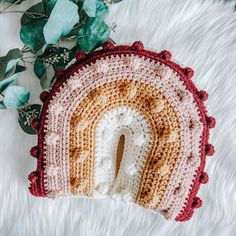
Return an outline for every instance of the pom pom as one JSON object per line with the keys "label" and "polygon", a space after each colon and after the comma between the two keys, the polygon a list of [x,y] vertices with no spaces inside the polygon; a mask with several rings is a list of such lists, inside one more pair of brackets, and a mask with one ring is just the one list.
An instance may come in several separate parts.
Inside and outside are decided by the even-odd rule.
{"label": "pom pom", "polygon": [[105,195],[108,191],[109,187],[107,183],[102,183],[98,185],[97,186],[95,189],[95,191],[103,195],[104,193]]}
{"label": "pom pom", "polygon": [[144,46],[142,42],[141,41],[137,41],[132,44],[132,49],[138,51],[140,51],[144,50]]}
{"label": "pom pom", "polygon": [[40,100],[44,103],[47,99],[48,98],[50,93],[46,91],[43,91],[40,95]]}
{"label": "pom pom", "polygon": [[205,152],[207,156],[212,156],[213,155],[215,151],[214,146],[210,144],[206,144],[205,151]]}
{"label": "pom pom", "polygon": [[100,167],[106,170],[110,169],[112,166],[112,162],[109,158],[105,158],[104,160],[103,158],[99,164]]}
{"label": "pom pom", "polygon": [[89,156],[89,151],[87,150],[84,151],[83,150],[77,158],[77,162],[81,163],[85,161]]}
{"label": "pom pom", "polygon": [[170,60],[172,55],[171,54],[169,51],[165,50],[164,50],[160,52],[160,57],[164,60],[169,61]]}
{"label": "pom pom", "polygon": [[57,116],[63,111],[63,106],[59,103],[55,103],[51,105],[50,108],[50,113],[53,114]]}
{"label": "pom pom", "polygon": [[166,164],[163,165],[163,167],[162,165],[158,171],[159,175],[162,176],[163,176],[169,173],[170,169],[170,167]]}
{"label": "pom pom", "polygon": [[77,78],[72,78],[68,80],[67,83],[69,87],[73,90],[74,90],[82,86],[82,82]]}
{"label": "pom pom", "polygon": [[175,131],[171,131],[168,136],[167,142],[172,143],[170,142],[174,142],[178,137],[178,133]]}
{"label": "pom pom", "polygon": [[194,73],[193,69],[186,67],[188,68],[184,68],[183,71],[185,75],[186,75],[188,79],[191,79],[193,77]]}
{"label": "pom pom", "polygon": [[123,125],[126,125],[127,126],[131,124],[133,120],[133,117],[132,116],[128,114],[123,113],[119,115],[118,118],[119,122]]}
{"label": "pom pom", "polygon": [[216,121],[214,117],[208,117],[206,118],[207,126],[210,128],[214,128],[216,123]]}
{"label": "pom pom", "polygon": [[55,133],[48,133],[50,134],[46,134],[45,137],[45,142],[49,145],[55,145],[56,143],[59,139],[59,135]]}
{"label": "pom pom", "polygon": [[59,168],[56,166],[52,164],[50,166],[49,164],[46,168],[46,172],[48,176],[52,177],[56,175],[58,171]]}
{"label": "pom pom", "polygon": [[33,146],[35,147],[32,147],[30,151],[30,155],[34,157],[37,157],[39,152],[38,146]]}
{"label": "pom pom", "polygon": [[102,136],[105,141],[110,141],[112,139],[113,135],[113,129],[111,128],[107,128],[103,130]]}
{"label": "pom pom", "polygon": [[136,71],[140,68],[141,64],[141,59],[138,57],[134,57],[136,58],[128,58],[127,57],[126,62],[132,70]]}
{"label": "pom pom", "polygon": [[200,208],[202,205],[202,201],[199,197],[195,197],[193,200],[192,207],[195,208]]}
{"label": "pom pom", "polygon": [[63,69],[57,69],[55,72],[55,77],[58,79],[62,78],[64,76],[64,72]]}
{"label": "pom pom", "polygon": [[205,91],[202,90],[198,92],[198,96],[200,100],[205,101],[208,99],[208,93]]}
{"label": "pom pom", "polygon": [[136,174],[137,173],[137,169],[134,163],[130,165],[129,165],[126,170],[126,172],[127,174],[132,176]]}
{"label": "pom pom", "polygon": [[127,191],[123,191],[125,192],[122,192],[122,196],[124,201],[128,203],[134,202],[133,201],[133,197],[131,193]]}
{"label": "pom pom", "polygon": [[32,128],[38,130],[40,123],[38,119],[33,119],[31,123]]}
{"label": "pom pom", "polygon": [[37,171],[35,171],[31,172],[28,176],[28,180],[32,183],[36,183],[38,179],[39,178],[38,173]]}
{"label": "pom pom", "polygon": [[207,183],[209,178],[208,179],[208,174],[205,172],[203,172],[200,174],[199,181],[201,184],[206,184]]}
{"label": "pom pom", "polygon": [[108,72],[109,71],[109,67],[108,63],[104,61],[105,62],[96,63],[95,66],[95,70],[100,74],[104,74]]}
{"label": "pom pom", "polygon": [[86,58],[86,53],[83,51],[79,51],[76,55],[76,60],[78,61]]}
{"label": "pom pom", "polygon": [[103,45],[103,49],[106,50],[113,50],[115,47],[114,43],[110,41],[106,41]]}
{"label": "pom pom", "polygon": [[145,143],[145,139],[144,135],[140,134],[142,135],[139,135],[135,136],[133,141],[135,145],[140,147]]}

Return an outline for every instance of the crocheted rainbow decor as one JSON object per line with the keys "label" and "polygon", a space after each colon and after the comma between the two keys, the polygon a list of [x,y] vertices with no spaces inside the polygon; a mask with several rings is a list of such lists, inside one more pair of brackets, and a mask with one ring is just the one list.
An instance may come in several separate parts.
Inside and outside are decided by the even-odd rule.
{"label": "crocheted rainbow decor", "polygon": [[209,129],[215,127],[215,118],[207,116],[204,102],[208,97],[206,91],[199,91],[192,82],[193,70],[189,68],[183,68],[171,61],[171,54],[167,51],[157,53],[145,50],[141,42],[136,42],[131,46],[115,46],[110,42],[106,42],[101,50],[88,55],[80,52],[77,56],[77,62],[64,71],[56,72],[57,80],[50,92],[43,92],[40,97],[43,103],[40,121],[34,120],[32,125],[38,132],[38,146],[31,148],[31,155],[37,158],[37,170],[29,174],[30,186],[30,192],[35,196],[48,197],[53,198],[63,196],[80,196],[94,198],[103,198],[107,197],[135,204],[155,212],[160,212],[168,219],[183,221],[190,219],[195,209],[201,206],[202,202],[196,195],[200,185],[207,182],[208,176],[204,171],[206,155],[211,156],[214,152],[214,147],[208,143]]}

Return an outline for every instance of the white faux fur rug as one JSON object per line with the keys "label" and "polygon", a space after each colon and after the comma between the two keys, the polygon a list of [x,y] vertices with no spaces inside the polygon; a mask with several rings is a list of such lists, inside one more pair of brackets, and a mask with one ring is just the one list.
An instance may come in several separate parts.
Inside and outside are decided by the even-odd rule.
{"label": "white faux fur rug", "polygon": [[[18,126],[15,111],[0,111],[0,236],[29,236],[36,235],[51,236],[55,235],[60,236],[165,236],[200,236],[236,236],[236,230],[236,73],[236,13],[232,12],[233,4],[225,6],[217,1],[204,0],[125,0],[112,8],[108,22],[117,24],[117,30],[111,37],[118,43],[131,43],[136,40],[142,40],[146,47],[159,51],[165,49],[170,50],[175,59],[185,65],[194,68],[196,72],[194,80],[198,86],[210,92],[208,102],[210,114],[217,118],[217,125],[212,134],[212,143],[216,148],[216,154],[206,162],[210,180],[208,184],[201,187],[199,195],[203,200],[203,207],[195,211],[192,220],[184,223],[171,222],[167,221],[161,216],[146,212],[142,209],[106,200],[98,200],[66,199],[54,200],[33,198],[28,192],[27,188],[28,184],[27,177],[28,173],[35,169],[36,162],[29,156],[28,151],[36,142],[36,137],[24,134]],[[4,54],[11,48],[20,46],[19,33],[20,26],[19,21],[20,15],[0,15],[0,54]],[[20,79],[20,83],[35,92],[31,99],[34,103],[39,93],[38,82],[31,70],[25,76]],[[17,9],[27,9],[28,0]]]}

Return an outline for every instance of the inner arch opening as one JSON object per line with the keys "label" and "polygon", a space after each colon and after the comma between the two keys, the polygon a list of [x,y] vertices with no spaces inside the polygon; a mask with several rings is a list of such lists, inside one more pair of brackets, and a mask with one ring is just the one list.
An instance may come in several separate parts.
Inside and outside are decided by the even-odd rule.
{"label": "inner arch opening", "polygon": [[116,154],[116,164],[115,179],[117,175],[119,171],[119,170],[123,155],[124,151],[125,140],[125,136],[123,135],[121,135],[118,142]]}

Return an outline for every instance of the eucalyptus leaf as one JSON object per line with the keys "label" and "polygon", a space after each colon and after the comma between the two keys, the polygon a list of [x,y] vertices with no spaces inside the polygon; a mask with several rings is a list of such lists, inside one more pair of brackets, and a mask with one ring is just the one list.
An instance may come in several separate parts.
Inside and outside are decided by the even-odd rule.
{"label": "eucalyptus leaf", "polygon": [[83,7],[84,10],[89,17],[98,17],[102,19],[108,14],[109,10],[107,6],[105,5],[103,0],[84,0]]}
{"label": "eucalyptus leaf", "polygon": [[11,68],[15,66],[19,59],[22,58],[23,55],[20,49],[17,48],[9,50],[6,56],[0,57],[0,81],[4,79],[5,75]]}
{"label": "eucalyptus leaf", "polygon": [[48,16],[52,13],[51,12],[55,5],[57,1],[58,0],[42,0],[42,1],[44,8],[45,12]]}
{"label": "eucalyptus leaf", "polygon": [[66,35],[70,33],[74,26],[79,21],[78,6],[74,3],[68,0],[59,0],[61,1],[57,1],[52,11],[48,21],[45,26],[43,30],[44,35],[45,39],[48,44],[53,44],[57,43],[59,38]]}
{"label": "eucalyptus leaf", "polygon": [[6,109],[6,107],[3,102],[4,101],[0,101],[0,111],[2,109]]}
{"label": "eucalyptus leaf", "polygon": [[34,105],[29,105],[22,108],[18,110],[18,121],[23,131],[29,134],[35,134],[38,132],[33,128],[32,128],[31,124],[33,119],[39,119],[41,109],[41,105],[37,104],[32,104]]}
{"label": "eucalyptus leaf", "polygon": [[46,17],[45,14],[45,12],[44,7],[42,2],[40,2],[35,5],[34,5],[27,10],[23,15],[21,19],[21,25],[24,25],[29,23],[35,19],[41,19]]}
{"label": "eucalyptus leaf", "polygon": [[36,19],[26,24],[21,27],[20,35],[22,42],[26,44],[28,46],[35,52],[39,50],[44,47],[46,43],[44,37],[43,33],[43,29],[48,20],[45,19]]}
{"label": "eucalyptus leaf", "polygon": [[18,64],[13,67],[5,74],[4,79],[4,80],[14,75],[15,74],[20,73],[26,70],[26,67],[24,66],[18,65]]}
{"label": "eucalyptus leaf", "polygon": [[2,81],[0,81],[0,93],[1,93],[12,83],[17,79],[18,75],[19,74],[14,74],[14,75]]}
{"label": "eucalyptus leaf", "polygon": [[4,101],[4,105],[8,108],[18,109],[19,108],[29,100],[29,98],[30,94],[28,90],[27,91],[24,87],[18,86],[11,86],[7,88],[5,93],[3,103]]}
{"label": "eucalyptus leaf", "polygon": [[65,68],[65,67],[74,57],[74,53],[70,50],[66,48],[60,47],[48,47],[45,51],[43,55],[39,56],[35,61],[34,66],[34,71],[36,75],[40,80],[44,74],[45,74],[47,66],[52,65],[54,69],[55,70],[59,68]]}
{"label": "eucalyptus leaf", "polygon": [[96,13],[96,17],[98,17],[102,19],[104,19],[107,15],[109,12],[109,8],[105,5],[103,0],[98,0],[97,3]]}
{"label": "eucalyptus leaf", "polygon": [[110,3],[113,4],[121,2],[123,0],[110,0]]}
{"label": "eucalyptus leaf", "polygon": [[110,28],[104,23],[102,19],[98,18],[90,18],[83,27],[79,30],[77,38],[78,42],[79,45],[82,50],[88,53],[92,51],[94,49],[99,46],[109,38],[110,32]]}
{"label": "eucalyptus leaf", "polygon": [[26,67],[18,65],[15,66],[5,75],[4,80],[0,81],[0,93],[1,93],[11,84],[19,77],[20,73],[26,70]]}
{"label": "eucalyptus leaf", "polygon": [[[20,4],[21,3],[26,0],[17,1],[19,0],[4,0],[4,2],[13,3]],[[1,1],[0,0],[0,2],[1,2]],[[16,2],[17,2],[18,3],[16,3]]]}
{"label": "eucalyptus leaf", "polygon": [[96,16],[97,0],[84,0],[83,7],[84,11],[86,12],[89,17],[94,17]]}
{"label": "eucalyptus leaf", "polygon": [[42,77],[40,79],[40,84],[43,90],[47,90],[51,88],[53,84],[53,80],[54,78],[55,72],[52,65],[50,65],[46,67],[46,71]]}
{"label": "eucalyptus leaf", "polygon": [[42,59],[36,59],[34,65],[34,72],[37,77],[40,78],[43,76],[46,71],[44,63]]}

